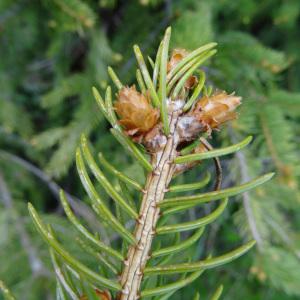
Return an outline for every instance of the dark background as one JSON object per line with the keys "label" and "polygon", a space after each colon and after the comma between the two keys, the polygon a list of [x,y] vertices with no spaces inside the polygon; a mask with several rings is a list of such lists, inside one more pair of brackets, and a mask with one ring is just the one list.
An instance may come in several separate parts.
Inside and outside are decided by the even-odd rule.
{"label": "dark background", "polygon": [[[6,282],[18,299],[53,299],[55,279],[48,273],[51,268],[47,248],[33,227],[28,215],[26,204],[29,200],[54,227],[74,252],[79,251],[74,241],[75,234],[65,218],[58,200],[59,186],[85,202],[86,198],[77,175],[74,163],[74,154],[82,132],[89,136],[96,151],[102,151],[110,162],[129,175],[140,180],[144,173],[108,132],[108,126],[93,100],[91,86],[96,85],[103,94],[108,83],[107,66],[112,65],[122,81],[128,84],[134,83],[136,64],[132,49],[133,44],[138,43],[146,55],[153,58],[166,26],[172,25],[172,48],[179,47],[191,50],[213,40],[218,43],[218,54],[205,65],[208,81],[213,87],[236,93],[243,97],[243,104],[239,110],[240,118],[213,136],[212,143],[217,147],[234,143],[251,134],[255,141],[239,156],[228,156],[223,159],[224,177],[223,187],[228,187],[269,171],[276,171],[276,177],[268,184],[231,201],[228,209],[221,219],[210,226],[196,247],[190,250],[189,256],[197,258],[208,253],[223,253],[251,237],[257,240],[257,247],[242,258],[224,267],[207,272],[191,285],[175,295],[173,299],[191,299],[197,290],[205,300],[220,283],[224,284],[223,299],[271,300],[300,299],[299,183],[300,83],[300,0],[224,0],[208,1],[186,0],[178,1],[142,0],[138,1],[90,0],[40,0],[0,0],[0,228],[0,279]],[[191,182],[201,178],[204,169],[213,170],[211,162],[180,180]],[[191,213],[190,218],[197,214],[197,210]],[[213,208],[206,206],[206,213]]]}

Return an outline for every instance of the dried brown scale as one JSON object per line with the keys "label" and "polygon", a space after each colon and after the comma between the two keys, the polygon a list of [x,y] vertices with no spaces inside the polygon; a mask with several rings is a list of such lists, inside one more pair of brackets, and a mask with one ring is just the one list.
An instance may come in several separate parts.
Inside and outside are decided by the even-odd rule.
{"label": "dried brown scale", "polygon": [[185,83],[184,87],[189,90],[194,88],[197,85],[198,81],[197,77],[195,76],[190,76]]}
{"label": "dried brown scale", "polygon": [[175,49],[172,51],[170,59],[167,65],[167,72],[169,72],[184,58],[188,55],[188,51],[184,49],[180,48],[176,49]]}
{"label": "dried brown scale", "polygon": [[200,99],[196,104],[192,110],[188,115],[194,117],[202,124],[206,127],[206,131],[210,132],[212,129],[216,129],[222,124],[226,122],[234,119],[237,117],[236,108],[240,105],[241,101],[241,97],[238,97],[233,94],[229,95],[223,91],[219,91],[214,93],[211,97],[205,96]]}
{"label": "dried brown scale", "polygon": [[159,111],[153,107],[150,103],[149,97],[139,93],[134,86],[131,87],[124,87],[119,91],[118,98],[116,102],[114,107],[120,119],[119,121],[121,125],[123,125],[128,135],[133,137],[137,142],[140,142],[145,134],[151,130],[157,123],[159,118]]}
{"label": "dried brown scale", "polygon": [[[97,296],[98,299],[99,297],[99,300],[112,300],[111,294],[107,290],[103,291],[98,289],[95,289],[95,292]],[[79,298],[81,300],[88,300],[88,297],[84,295]]]}
{"label": "dried brown scale", "polygon": [[[167,76],[168,80],[172,79],[168,75],[172,69],[174,69],[180,61],[186,57],[189,53],[187,50],[179,48],[180,49],[175,49],[173,50],[169,61],[167,65]],[[191,75],[186,81],[184,86],[186,91],[188,91],[195,87],[198,82],[197,76]]]}

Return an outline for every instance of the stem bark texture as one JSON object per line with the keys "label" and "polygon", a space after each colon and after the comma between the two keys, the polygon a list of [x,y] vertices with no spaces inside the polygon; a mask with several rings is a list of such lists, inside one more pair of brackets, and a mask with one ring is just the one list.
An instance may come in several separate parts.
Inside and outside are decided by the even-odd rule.
{"label": "stem bark texture", "polygon": [[143,271],[150,256],[151,247],[155,232],[156,225],[160,215],[160,210],[157,203],[163,200],[174,171],[175,165],[173,162],[177,154],[176,150],[179,139],[176,130],[179,112],[180,111],[174,111],[169,117],[170,133],[164,146],[152,155],[152,159],[153,171],[148,175],[146,183],[145,190],[134,234],[136,241],[135,245],[130,246],[126,260],[124,262],[124,266],[120,281],[122,286],[122,290],[119,299],[122,300],[134,300],[139,298],[140,287],[143,276]]}

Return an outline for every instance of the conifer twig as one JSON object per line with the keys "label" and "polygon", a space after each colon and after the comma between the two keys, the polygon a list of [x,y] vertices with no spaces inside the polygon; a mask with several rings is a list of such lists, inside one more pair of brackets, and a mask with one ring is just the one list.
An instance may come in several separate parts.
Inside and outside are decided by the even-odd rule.
{"label": "conifer twig", "polygon": [[[61,188],[57,183],[53,181],[49,175],[48,175],[42,170],[30,162],[25,160],[20,157],[0,149],[0,157],[3,157],[4,159],[8,159],[13,162],[25,169],[37,177],[46,184],[57,200],[60,201],[60,197],[59,196]],[[90,226],[102,232],[103,230],[99,227],[97,219],[94,216],[90,208],[83,202],[69,193],[65,192],[66,197],[72,207],[77,214],[82,217],[88,222]],[[106,239],[106,243],[110,240]]]}
{"label": "conifer twig", "polygon": [[[253,237],[257,244],[258,249],[262,251],[263,245],[263,240],[260,234],[256,223],[251,204],[251,201],[249,193],[247,191],[242,194],[243,204],[246,216],[248,221],[249,227]],[[245,155],[240,151],[239,151],[235,153],[237,160],[240,167],[240,171],[241,181],[243,182],[247,182],[250,180],[250,176],[248,174],[248,168]],[[229,132],[232,142],[236,142],[237,138],[232,127],[229,127]]]}
{"label": "conifer twig", "polygon": [[5,300],[16,300],[12,293],[11,292],[2,280],[0,280],[0,290],[3,294]]}
{"label": "conifer twig", "polygon": [[33,276],[46,276],[46,277],[50,276],[50,272],[47,270],[39,256],[37,250],[33,246],[33,244],[25,228],[25,225],[22,218],[18,214],[14,206],[12,197],[7,185],[3,177],[2,173],[0,173],[0,194],[4,205],[7,210],[10,210],[13,217],[15,219],[14,222],[15,227],[20,239],[21,244],[27,255],[29,263]]}
{"label": "conifer twig", "polygon": [[[215,53],[215,42],[205,45],[189,53],[185,49],[175,50],[169,55],[168,51],[171,29],[168,28],[157,54],[155,63],[151,60],[149,71],[139,46],[135,45],[134,50],[140,69],[136,74],[142,94],[133,86],[121,85],[116,74],[109,68],[109,72],[119,91],[113,104],[111,90],[109,86],[104,101],[94,88],[94,94],[101,110],[113,127],[111,132],[121,144],[146,170],[146,181],[143,187],[113,167],[100,156],[101,167],[98,167],[85,139],[81,139],[81,148],[76,153],[77,170],[82,183],[90,199],[91,205],[101,220],[119,234],[123,241],[120,252],[116,252],[99,242],[69,211],[67,202],[62,199],[70,220],[85,237],[110,255],[115,255],[122,263],[122,269],[118,278],[106,279],[108,273],[104,270],[104,276],[100,275],[68,253],[42,221],[33,206],[29,203],[29,211],[38,230],[49,245],[54,249],[64,262],[77,272],[81,285],[85,286],[84,280],[102,288],[108,288],[116,293],[117,300],[136,300],[141,297],[154,296],[164,293],[166,297],[175,291],[198,277],[205,269],[218,267],[241,256],[254,246],[255,241],[251,241],[223,255],[195,262],[189,257],[188,261],[172,264],[173,254],[192,246],[200,237],[205,227],[221,215],[227,206],[228,198],[250,190],[272,179],[273,173],[263,175],[240,185],[221,190],[222,171],[219,157],[233,153],[250,143],[251,137],[237,144],[215,150],[204,137],[209,137],[212,131],[220,128],[222,124],[236,118],[236,108],[241,104],[241,98],[225,91],[212,93],[212,88],[206,88],[204,74],[199,85],[195,74],[198,68],[207,58]],[[199,189],[208,183],[208,178],[200,182],[168,187],[173,177],[198,164],[201,159],[213,159],[216,171],[216,182],[214,191],[199,194],[165,197],[165,193],[172,191],[174,193]],[[215,210],[191,221],[174,224],[175,218],[169,218],[170,215],[210,201],[220,201]],[[174,284],[164,281],[163,276],[149,289],[149,277],[142,283],[143,277],[158,276],[176,273],[182,273],[181,279]],[[173,243],[166,246],[162,241],[158,241],[158,248],[152,252],[154,236],[176,234]],[[138,206],[128,201],[127,184],[140,193],[142,203]],[[111,184],[102,171],[103,165],[120,180],[122,193]],[[125,212],[136,223],[133,231],[126,225]],[[180,232],[197,230],[188,240],[180,236]],[[115,203],[115,210],[111,207],[110,202],[101,195],[104,191]],[[83,299],[90,299],[89,289],[83,288]],[[110,292],[91,290],[92,294],[104,294],[111,298]],[[91,174],[104,189],[100,191],[91,179]],[[95,251],[86,244],[83,248],[95,256]],[[205,90],[201,99],[196,98],[203,87]],[[110,262],[105,258],[104,265],[110,267]],[[219,289],[214,299],[219,298]],[[191,276],[186,275],[191,272],[195,273]]]}

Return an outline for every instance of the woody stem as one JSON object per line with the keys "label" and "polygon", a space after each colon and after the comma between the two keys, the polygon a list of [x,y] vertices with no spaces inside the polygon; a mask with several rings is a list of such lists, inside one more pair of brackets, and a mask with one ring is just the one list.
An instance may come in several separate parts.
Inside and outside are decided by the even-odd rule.
{"label": "woody stem", "polygon": [[143,271],[150,256],[150,252],[153,239],[155,235],[155,228],[160,215],[160,210],[157,204],[164,199],[164,195],[166,191],[173,174],[175,166],[173,162],[176,155],[176,150],[178,139],[176,132],[176,126],[178,118],[178,113],[174,112],[170,117],[170,133],[163,148],[153,154],[152,159],[153,171],[148,175],[145,188],[145,193],[142,202],[139,215],[135,229],[134,234],[136,240],[136,244],[131,246],[128,251],[120,281],[122,286],[122,290],[119,297],[120,300],[134,300],[139,298],[140,287],[143,276]]}

